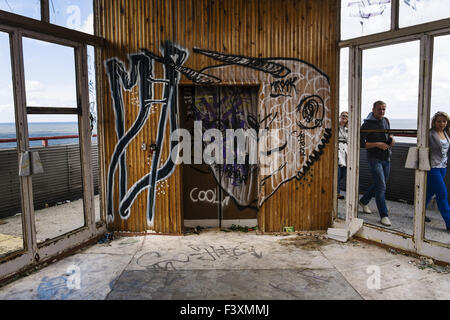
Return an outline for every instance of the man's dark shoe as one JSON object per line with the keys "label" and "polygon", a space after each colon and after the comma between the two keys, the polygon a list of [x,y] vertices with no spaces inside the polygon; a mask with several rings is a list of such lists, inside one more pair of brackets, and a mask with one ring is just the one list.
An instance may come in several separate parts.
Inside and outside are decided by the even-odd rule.
{"label": "man's dark shoe", "polygon": [[426,216],[425,218],[425,222],[431,222],[431,219]]}

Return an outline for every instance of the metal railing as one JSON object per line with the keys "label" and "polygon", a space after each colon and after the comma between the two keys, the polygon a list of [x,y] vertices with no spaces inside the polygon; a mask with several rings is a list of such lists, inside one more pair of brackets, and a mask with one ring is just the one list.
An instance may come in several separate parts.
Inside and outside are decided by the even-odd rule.
{"label": "metal railing", "polygon": [[[30,136],[29,141],[42,141],[42,146],[44,147],[48,147],[48,141],[51,140],[73,139],[76,139],[80,137],[77,135],[68,135],[66,136],[49,136],[35,137],[31,137]],[[0,139],[0,144],[3,143],[13,143],[17,142],[17,138],[10,138],[8,139]],[[91,136],[93,137],[97,137],[97,133]]]}

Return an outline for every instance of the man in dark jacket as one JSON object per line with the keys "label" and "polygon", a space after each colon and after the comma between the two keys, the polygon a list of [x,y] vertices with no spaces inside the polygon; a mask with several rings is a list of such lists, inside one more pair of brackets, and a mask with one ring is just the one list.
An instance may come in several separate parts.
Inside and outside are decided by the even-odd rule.
{"label": "man in dark jacket", "polygon": [[[379,132],[361,132],[360,136],[361,140],[360,147],[367,149],[367,155],[369,167],[374,183],[368,189],[359,202],[365,213],[372,213],[368,205],[373,196],[375,196],[377,206],[381,219],[382,225],[390,226],[391,223],[388,217],[388,211],[385,198],[386,188],[386,184],[389,177],[390,169],[390,163],[391,147],[395,144],[395,140],[390,134]],[[382,101],[375,101],[372,111],[362,125],[360,130],[383,130],[390,129],[390,125],[388,119],[384,117],[386,108],[386,104]]]}

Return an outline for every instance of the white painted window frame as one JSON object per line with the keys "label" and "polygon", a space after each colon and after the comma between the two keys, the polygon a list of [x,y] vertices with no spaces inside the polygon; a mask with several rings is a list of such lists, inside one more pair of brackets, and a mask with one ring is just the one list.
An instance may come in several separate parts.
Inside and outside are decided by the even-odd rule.
{"label": "white painted window frame", "polygon": [[[33,200],[32,177],[19,177],[20,183],[22,206],[23,250],[11,253],[0,259],[0,280],[10,277],[21,271],[50,260],[83,244],[94,239],[107,231],[105,222],[95,223],[94,188],[92,170],[90,118],[87,53],[87,45],[98,45],[99,41],[97,37],[61,27],[49,25],[49,15],[48,0],[41,0],[41,21],[32,21],[28,18],[0,11],[0,31],[9,34],[10,42],[11,69],[13,78],[13,90],[18,154],[29,150],[28,128],[22,38],[26,37],[70,47],[74,49],[76,76],[76,88],[78,115],[80,150],[83,185],[84,226],[42,243],[37,243]],[[38,30],[31,30],[30,23],[36,26]],[[58,36],[51,35],[54,30],[58,32]],[[102,177],[102,167],[99,173]],[[58,110],[53,113],[58,115]],[[105,216],[103,211],[100,216]],[[23,22],[23,27],[19,26]],[[62,36],[67,33],[66,37]]]}
{"label": "white painted window frame", "polygon": [[[399,0],[392,0],[391,19],[391,27],[390,31],[352,39],[340,41],[338,51],[342,48],[349,47],[349,151],[348,160],[346,210],[346,224],[357,217],[359,194],[359,171],[361,108],[362,66],[362,50],[415,40],[420,40],[420,64],[419,83],[417,147],[422,148],[428,147],[428,140],[430,119],[434,37],[450,34],[450,19],[446,19],[399,29]],[[425,221],[426,171],[416,170],[415,177],[415,207],[413,236],[368,224],[364,224],[357,236],[370,240],[446,262],[450,262],[450,245],[425,239]],[[339,92],[336,99],[339,106]],[[340,18],[341,11],[339,6],[338,14]],[[337,204],[335,204],[335,215],[337,211]],[[337,77],[339,80],[339,71]]]}

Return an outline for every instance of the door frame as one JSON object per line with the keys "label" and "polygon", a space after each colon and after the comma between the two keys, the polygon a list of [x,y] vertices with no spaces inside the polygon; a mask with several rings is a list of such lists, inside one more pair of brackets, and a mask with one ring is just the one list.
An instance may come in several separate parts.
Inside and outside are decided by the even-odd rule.
{"label": "door frame", "polygon": [[[230,228],[232,225],[237,224],[242,221],[246,223],[254,221],[257,226],[258,224],[259,212],[259,208],[256,210],[256,219],[224,219],[222,204],[226,193],[218,183],[214,176],[214,180],[216,184],[216,188],[215,192],[217,204],[216,219],[190,219],[186,220],[184,212],[185,208],[184,202],[182,200],[182,208],[183,226],[191,228],[194,228],[198,226],[206,228]],[[235,87],[240,88],[247,88],[255,91],[255,96],[256,109],[258,112],[258,104],[261,91],[261,85],[258,83],[246,83],[246,84],[227,82],[223,82],[219,85],[211,85],[201,86],[190,83],[180,83],[178,92],[182,93],[187,88],[191,88],[195,94],[195,87],[205,87],[214,88],[220,97],[223,88]],[[181,93],[179,96],[178,102],[180,106],[180,110],[183,110],[184,106],[183,96]],[[184,181],[184,175],[183,171],[187,169],[184,164],[180,166],[181,170],[181,180]],[[183,112],[178,113],[178,123],[183,123],[181,116]],[[257,174],[257,188],[259,188],[259,182],[260,176]],[[259,195],[259,189],[256,190],[257,194]],[[256,114],[258,120],[260,115]],[[220,175],[224,174],[221,171]],[[231,198],[230,201],[234,201]]]}

